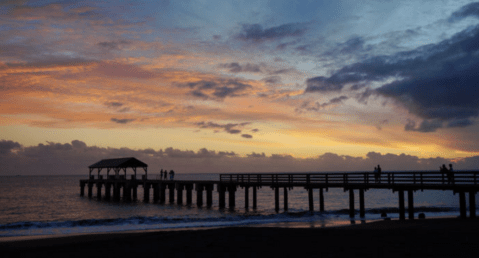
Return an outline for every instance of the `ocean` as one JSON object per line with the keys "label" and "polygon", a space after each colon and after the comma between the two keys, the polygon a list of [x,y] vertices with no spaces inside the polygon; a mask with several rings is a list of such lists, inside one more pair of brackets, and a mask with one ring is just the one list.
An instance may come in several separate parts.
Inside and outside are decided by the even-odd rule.
{"label": "ocean", "polygon": [[[307,191],[303,188],[294,188],[288,192],[289,209],[286,213],[283,209],[282,189],[280,193],[280,212],[274,211],[274,191],[267,186],[257,190],[257,210],[244,208],[244,189],[238,188],[236,195],[236,209],[219,209],[216,188],[213,194],[213,207],[196,207],[196,196],[193,190],[193,204],[187,205],[153,203],[151,196],[148,203],[143,202],[143,188],[138,186],[138,200],[129,202],[100,200],[80,196],[79,180],[88,178],[83,176],[0,176],[0,240],[21,236],[62,236],[74,234],[116,232],[146,230],[172,230],[176,229],[243,226],[288,226],[301,225],[311,227],[323,227],[343,225],[380,220],[382,211],[391,219],[398,219],[398,194],[388,190],[379,190],[371,189],[365,192],[365,200],[366,214],[364,219],[359,218],[359,194],[355,190],[355,199],[356,217],[352,221],[349,217],[349,194],[338,188],[331,188],[324,194],[325,212],[319,212],[319,190],[314,191],[315,212],[309,212]],[[459,217],[459,197],[450,191],[438,191],[426,190],[414,192],[415,218],[420,213],[424,213],[426,218],[437,217]],[[175,180],[219,180],[219,174],[180,174],[175,176]],[[156,175],[149,175],[151,180]],[[407,208],[407,194],[405,202]],[[250,189],[250,199],[252,194]]]}

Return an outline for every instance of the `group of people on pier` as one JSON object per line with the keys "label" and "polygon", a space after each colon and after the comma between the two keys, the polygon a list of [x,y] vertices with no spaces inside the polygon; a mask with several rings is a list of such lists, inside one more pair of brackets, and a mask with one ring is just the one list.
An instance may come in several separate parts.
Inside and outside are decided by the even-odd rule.
{"label": "group of people on pier", "polygon": [[440,172],[446,174],[448,179],[448,184],[454,184],[454,174],[452,166],[452,164],[449,164],[449,169],[447,168],[445,164],[443,164],[440,168]]}
{"label": "group of people on pier", "polygon": [[[160,172],[160,177],[161,181],[162,179],[166,180],[167,179],[168,171],[166,170],[161,169]],[[170,170],[169,175],[170,176],[170,180],[173,180],[174,178],[174,174],[176,173],[172,170]]]}

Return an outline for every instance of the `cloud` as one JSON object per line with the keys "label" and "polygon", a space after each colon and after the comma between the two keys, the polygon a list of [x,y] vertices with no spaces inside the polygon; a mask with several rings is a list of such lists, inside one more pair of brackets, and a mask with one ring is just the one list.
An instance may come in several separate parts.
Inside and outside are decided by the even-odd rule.
{"label": "cloud", "polygon": [[241,137],[249,139],[253,138],[253,136],[249,134],[242,134]]}
{"label": "cloud", "polygon": [[441,42],[424,46],[411,51],[401,52],[388,56],[377,56],[340,68],[328,77],[321,76],[307,79],[305,93],[316,92],[342,92],[347,84],[351,86],[376,83],[384,83],[373,91],[369,89],[357,97],[360,102],[367,103],[367,98],[374,94],[393,99],[408,109],[410,113],[424,119],[423,123],[418,127],[408,124],[405,129],[423,132],[432,132],[442,127],[442,123],[449,123],[449,126],[462,127],[473,124],[471,119],[479,116],[479,94],[476,94],[479,77],[479,50],[479,26],[475,26],[466,29]]}
{"label": "cloud", "polygon": [[471,3],[464,6],[457,11],[453,13],[449,19],[450,22],[454,22],[469,17],[474,17],[479,18],[479,2],[473,2],[475,3]]}
{"label": "cloud", "polygon": [[104,49],[111,50],[118,50],[122,48],[123,46],[131,44],[129,41],[121,40],[117,40],[119,41],[105,41],[97,43],[98,46]]}
{"label": "cloud", "polygon": [[346,100],[350,98],[344,95],[332,99],[327,102],[323,103],[315,102],[315,103],[311,105],[309,101],[304,101],[299,108],[296,109],[296,112],[300,112],[304,110],[307,111],[319,111],[319,110],[327,108],[333,105],[337,105],[342,103]]}
{"label": "cloud", "polygon": [[252,86],[247,84],[243,83],[236,79],[220,79],[216,80],[203,80],[194,82],[186,83],[176,84],[177,87],[189,88],[191,89],[190,94],[196,97],[207,99],[222,99],[228,97],[235,97],[242,96],[246,94],[246,90],[252,88]]}
{"label": "cloud", "polygon": [[240,63],[233,62],[232,63],[224,64],[220,64],[219,67],[229,69],[229,72],[236,73],[260,73],[262,72],[259,65],[247,63],[243,65],[238,64]]}
{"label": "cloud", "polygon": [[17,142],[9,141],[5,140],[1,140],[0,143],[0,155],[5,155],[10,154],[13,149],[19,148],[22,146]]}
{"label": "cloud", "polygon": [[240,33],[235,37],[240,40],[247,41],[262,42],[268,40],[276,40],[285,38],[290,37],[300,37],[305,33],[307,29],[304,23],[289,23],[274,27],[263,29],[262,25],[256,24],[246,24],[242,25],[242,29]]}
{"label": "cloud", "polygon": [[197,151],[176,149],[172,147],[156,150],[151,149],[105,148],[94,146],[89,146],[80,140],[75,140],[70,143],[57,143],[49,142],[32,146],[23,146],[16,142],[5,140],[0,140],[0,175],[19,175],[88,175],[88,166],[102,159],[128,157],[135,157],[149,165],[148,169],[149,175],[159,173],[160,169],[174,169],[178,174],[189,173],[218,173],[241,172],[308,172],[373,171],[374,166],[380,164],[384,171],[396,171],[423,170],[436,171],[441,164],[453,163],[456,170],[465,170],[476,169],[479,165],[479,156],[470,157],[454,161],[440,157],[432,158],[424,158],[403,154],[383,154],[375,152],[369,152],[363,157],[357,157],[332,153],[326,153],[312,158],[297,158],[287,154],[274,153],[270,155],[254,152],[241,157],[232,151],[218,151],[202,148]]}
{"label": "cloud", "polygon": [[123,119],[111,118],[111,121],[119,124],[125,124],[130,123],[136,120],[137,119]]}
{"label": "cloud", "polygon": [[306,80],[307,89],[306,87],[305,92],[305,93],[316,92],[336,92],[341,91],[344,86],[340,83],[336,83],[333,79],[324,77],[323,76],[319,76],[319,77],[310,78]]}
{"label": "cloud", "polygon": [[[247,122],[239,123],[236,123],[220,124],[212,122],[207,122],[206,124],[203,120],[203,122],[199,122],[194,125],[201,127],[199,128],[209,128],[220,129],[224,129],[224,131],[230,134],[237,134],[241,133],[241,130],[237,129],[234,128],[237,127],[242,127],[251,123]],[[242,137],[244,137],[243,134]]]}

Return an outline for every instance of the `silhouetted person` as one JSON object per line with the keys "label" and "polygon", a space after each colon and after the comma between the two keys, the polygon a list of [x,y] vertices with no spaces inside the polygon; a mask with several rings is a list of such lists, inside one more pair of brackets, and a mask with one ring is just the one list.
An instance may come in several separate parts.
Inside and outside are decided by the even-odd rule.
{"label": "silhouetted person", "polygon": [[174,171],[172,170],[171,169],[169,173],[170,176],[170,180],[173,180],[174,178]]}
{"label": "silhouetted person", "polygon": [[167,173],[168,175],[167,170],[165,170],[164,173],[164,178],[166,181],[167,177]]}
{"label": "silhouetted person", "polygon": [[448,177],[448,182],[454,184],[454,174],[452,166],[452,164],[449,164]]}
{"label": "silhouetted person", "polygon": [[163,169],[161,169],[160,174],[160,180],[163,179]]}

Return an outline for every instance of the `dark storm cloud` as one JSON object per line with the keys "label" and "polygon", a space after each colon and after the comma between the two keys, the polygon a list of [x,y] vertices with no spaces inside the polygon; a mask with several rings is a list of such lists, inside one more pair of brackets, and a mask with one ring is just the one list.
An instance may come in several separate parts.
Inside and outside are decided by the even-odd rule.
{"label": "dark storm cloud", "polygon": [[111,121],[119,124],[125,124],[135,121],[135,119],[122,119],[112,118]]}
{"label": "dark storm cloud", "polygon": [[176,86],[181,87],[186,87],[191,89],[190,94],[196,97],[207,99],[222,99],[228,97],[234,97],[243,96],[245,91],[250,88],[252,88],[252,86],[241,82],[235,79],[222,79],[217,81],[200,81],[182,84],[176,84]]}
{"label": "dark storm cloud", "polygon": [[240,63],[233,62],[232,63],[224,64],[220,64],[219,67],[229,69],[229,72],[236,73],[260,73],[262,72],[260,67],[259,65],[247,63],[243,65],[238,64]]}
{"label": "dark storm cloud", "polygon": [[479,32],[479,26],[468,28],[441,42],[424,46],[408,52],[400,52],[391,56],[379,56],[341,68],[329,77],[315,77],[307,80],[305,92],[339,92],[347,85],[367,84],[373,82],[379,82],[394,78],[392,82],[385,84],[373,91],[367,89],[362,96],[358,95],[358,100],[365,102],[370,95],[376,94],[393,99],[405,106],[412,113],[425,120],[418,126],[410,122],[405,126],[406,130],[426,132],[432,132],[442,127],[447,123],[447,127],[464,127],[472,124],[472,118],[479,116],[479,95],[476,84],[479,80]]}
{"label": "dark storm cloud", "polygon": [[450,22],[454,22],[471,16],[478,18],[479,18],[479,2],[474,2],[476,3],[471,3],[464,6],[457,11],[453,13],[449,19]]}
{"label": "dark storm cloud", "polygon": [[237,127],[242,127],[251,123],[247,122],[241,123],[236,123],[220,124],[212,122],[211,121],[206,123],[203,121],[204,122],[199,122],[195,124],[197,126],[201,128],[224,129],[223,130],[226,132],[230,134],[237,134],[241,133],[241,130],[234,128]]}
{"label": "dark storm cloud", "polygon": [[317,77],[307,79],[306,83],[307,87],[304,92],[328,92],[341,91],[343,87],[344,86],[340,83],[335,83],[332,79],[321,76]]}
{"label": "dark storm cloud", "polygon": [[305,33],[307,29],[305,24],[299,23],[288,23],[290,24],[285,24],[275,27],[264,29],[261,25],[257,24],[246,24],[242,25],[242,29],[240,33],[235,37],[241,40],[247,41],[251,41],[260,42],[267,40],[273,40],[282,39],[288,37],[297,37],[301,36]]}

